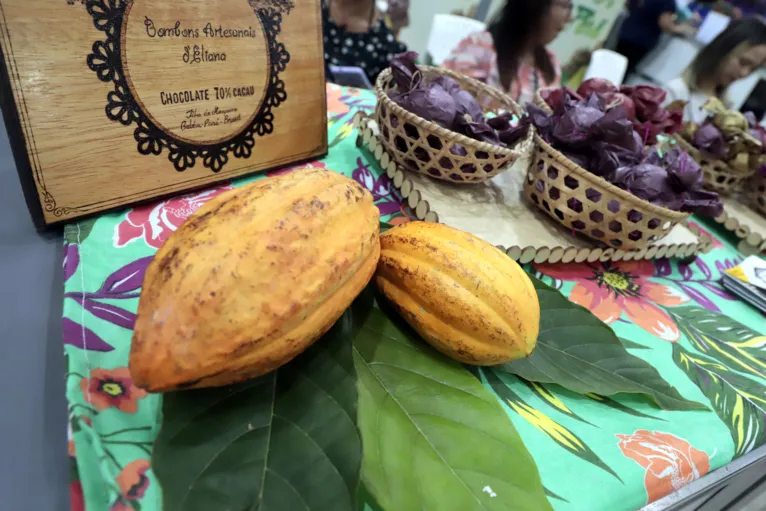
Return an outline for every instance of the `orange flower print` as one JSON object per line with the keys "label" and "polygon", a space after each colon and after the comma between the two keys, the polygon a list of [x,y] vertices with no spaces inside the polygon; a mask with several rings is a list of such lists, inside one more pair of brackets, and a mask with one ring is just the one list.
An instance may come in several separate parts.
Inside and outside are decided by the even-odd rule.
{"label": "orange flower print", "polygon": [[689,298],[673,288],[647,280],[654,272],[654,266],[649,260],[638,261],[603,263],[539,264],[535,266],[538,271],[555,279],[576,281],[569,297],[571,301],[588,309],[605,323],[610,324],[619,319],[624,312],[631,321],[650,333],[666,341],[675,342],[680,338],[680,332],[676,324],[667,313],[657,306],[676,306],[688,302]]}
{"label": "orange flower print", "polygon": [[[328,114],[335,115],[342,115],[348,113],[350,110],[349,106],[340,99],[344,94],[343,87],[328,82],[326,89],[327,95],[327,104]],[[349,94],[350,90],[345,92],[345,94]]]}
{"label": "orange flower print", "polygon": [[657,431],[637,430],[631,435],[615,435],[620,439],[618,445],[624,455],[633,460],[646,470],[644,481],[649,503],[665,496],[706,474],[710,469],[710,458],[705,452],[694,448],[685,440],[670,434]]}
{"label": "orange flower print", "polygon": [[124,467],[118,476],[116,480],[124,499],[131,500],[137,500],[142,498],[149,484],[149,480],[146,474],[150,467],[150,463],[148,459],[139,459],[133,461]]}
{"label": "orange flower print", "polygon": [[148,393],[134,385],[128,368],[122,367],[113,370],[101,369],[95,369],[91,371],[90,378],[83,378],[80,382],[80,387],[85,399],[99,410],[114,407],[126,413],[136,413],[138,406],[138,399],[145,397]]}

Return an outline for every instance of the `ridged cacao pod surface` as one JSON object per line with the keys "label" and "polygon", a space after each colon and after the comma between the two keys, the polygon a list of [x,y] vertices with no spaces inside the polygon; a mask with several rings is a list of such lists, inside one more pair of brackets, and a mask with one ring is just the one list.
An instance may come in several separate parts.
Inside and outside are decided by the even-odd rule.
{"label": "ridged cacao pod surface", "polygon": [[330,170],[306,168],[258,181],[222,194],[204,205],[174,232],[149,264],[144,279],[130,354],[130,369],[135,385],[151,391],[220,386],[262,375],[281,366],[305,350],[334,324],[371,279],[379,257],[379,212],[370,193],[354,181]]}
{"label": "ridged cacao pod surface", "polygon": [[530,279],[520,266],[497,248],[472,235],[442,224],[413,222],[394,227],[381,235],[381,255],[375,277],[377,287],[407,322],[430,344],[455,360],[474,365],[494,365],[526,357],[534,350],[539,331],[540,311],[536,291]]}

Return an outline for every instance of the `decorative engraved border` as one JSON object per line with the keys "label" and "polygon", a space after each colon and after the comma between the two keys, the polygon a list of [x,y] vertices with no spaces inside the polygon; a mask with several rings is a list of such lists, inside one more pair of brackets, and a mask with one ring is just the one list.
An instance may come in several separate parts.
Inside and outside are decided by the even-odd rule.
{"label": "decorative engraved border", "polygon": [[178,172],[195,166],[197,158],[202,158],[204,166],[216,174],[225,166],[231,153],[237,158],[249,158],[255,145],[255,135],[263,136],[273,132],[274,115],[272,110],[288,99],[284,81],[279,78],[279,73],[284,72],[291,56],[283,44],[275,39],[280,35],[283,12],[288,15],[293,6],[292,2],[249,1],[261,24],[268,41],[270,69],[266,90],[259,110],[251,122],[238,133],[219,142],[204,144],[191,143],[177,138],[158,127],[142,109],[131,90],[123,69],[122,58],[122,35],[124,14],[135,0],[86,0],[86,9],[92,18],[95,28],[106,34],[106,39],[95,41],[87,58],[88,66],[102,82],[114,82],[114,89],[107,94],[106,116],[111,120],[127,126],[136,123],[134,134],[138,152],[145,155],[160,155],[164,149],[168,149],[168,158]]}
{"label": "decorative engraved border", "polygon": [[[511,258],[523,264],[529,263],[584,262],[654,259],[666,257],[671,258],[692,258],[702,253],[707,253],[713,246],[713,240],[703,234],[694,226],[684,221],[683,225],[699,238],[696,243],[665,245],[650,245],[639,250],[628,251],[596,247],[590,248],[570,246],[546,247],[524,246],[514,245],[509,247],[501,246],[496,247],[508,254]],[[411,180],[407,179],[407,171],[397,165],[379,142],[375,127],[370,125],[370,118],[359,111],[354,118],[354,127],[359,130],[357,145],[366,147],[389,177],[415,215],[417,219],[430,222],[439,222],[438,213],[430,209],[429,203]]]}

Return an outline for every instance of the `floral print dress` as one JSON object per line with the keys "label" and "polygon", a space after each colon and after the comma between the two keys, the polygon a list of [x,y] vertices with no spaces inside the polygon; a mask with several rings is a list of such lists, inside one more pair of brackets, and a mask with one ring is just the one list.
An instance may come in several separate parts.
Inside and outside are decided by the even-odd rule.
{"label": "floral print dress", "polygon": [[497,61],[497,55],[492,37],[488,31],[474,33],[463,39],[442,64],[446,68],[479,80],[494,88],[508,92],[517,103],[524,105],[534,99],[534,93],[540,88],[559,86],[561,81],[561,70],[558,60],[552,52],[548,51],[555,73],[555,78],[550,82],[546,82],[539,70],[528,63],[522,63],[517,72],[516,78],[512,81],[510,91],[506,91],[501,82]]}

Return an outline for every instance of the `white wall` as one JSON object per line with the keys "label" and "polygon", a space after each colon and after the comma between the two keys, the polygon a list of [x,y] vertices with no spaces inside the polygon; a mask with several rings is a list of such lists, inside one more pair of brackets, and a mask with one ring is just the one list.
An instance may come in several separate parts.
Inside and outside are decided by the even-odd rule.
{"label": "white wall", "polygon": [[[624,4],[624,0],[574,0],[575,5],[574,14],[575,19],[549,47],[559,58],[563,65],[577,49],[591,49],[606,37],[614,20]],[[467,10],[471,5],[478,4],[480,0],[411,0],[409,16],[411,25],[401,32],[401,40],[412,50],[424,56],[433,17],[437,13],[448,13],[455,9]],[[489,21],[497,11],[505,4],[505,0],[491,0],[489,13],[485,21]],[[585,11],[581,8],[590,9],[596,14],[590,17],[582,15]]]}
{"label": "white wall", "polygon": [[[400,38],[408,47],[408,49],[416,51],[423,56],[425,55],[427,43],[433,17],[435,14],[448,13],[456,9],[467,10],[473,5],[478,3],[479,0],[411,0],[409,14],[410,26],[402,30]],[[492,0],[491,4],[490,13],[493,13],[499,6],[503,5],[505,0]]]}

